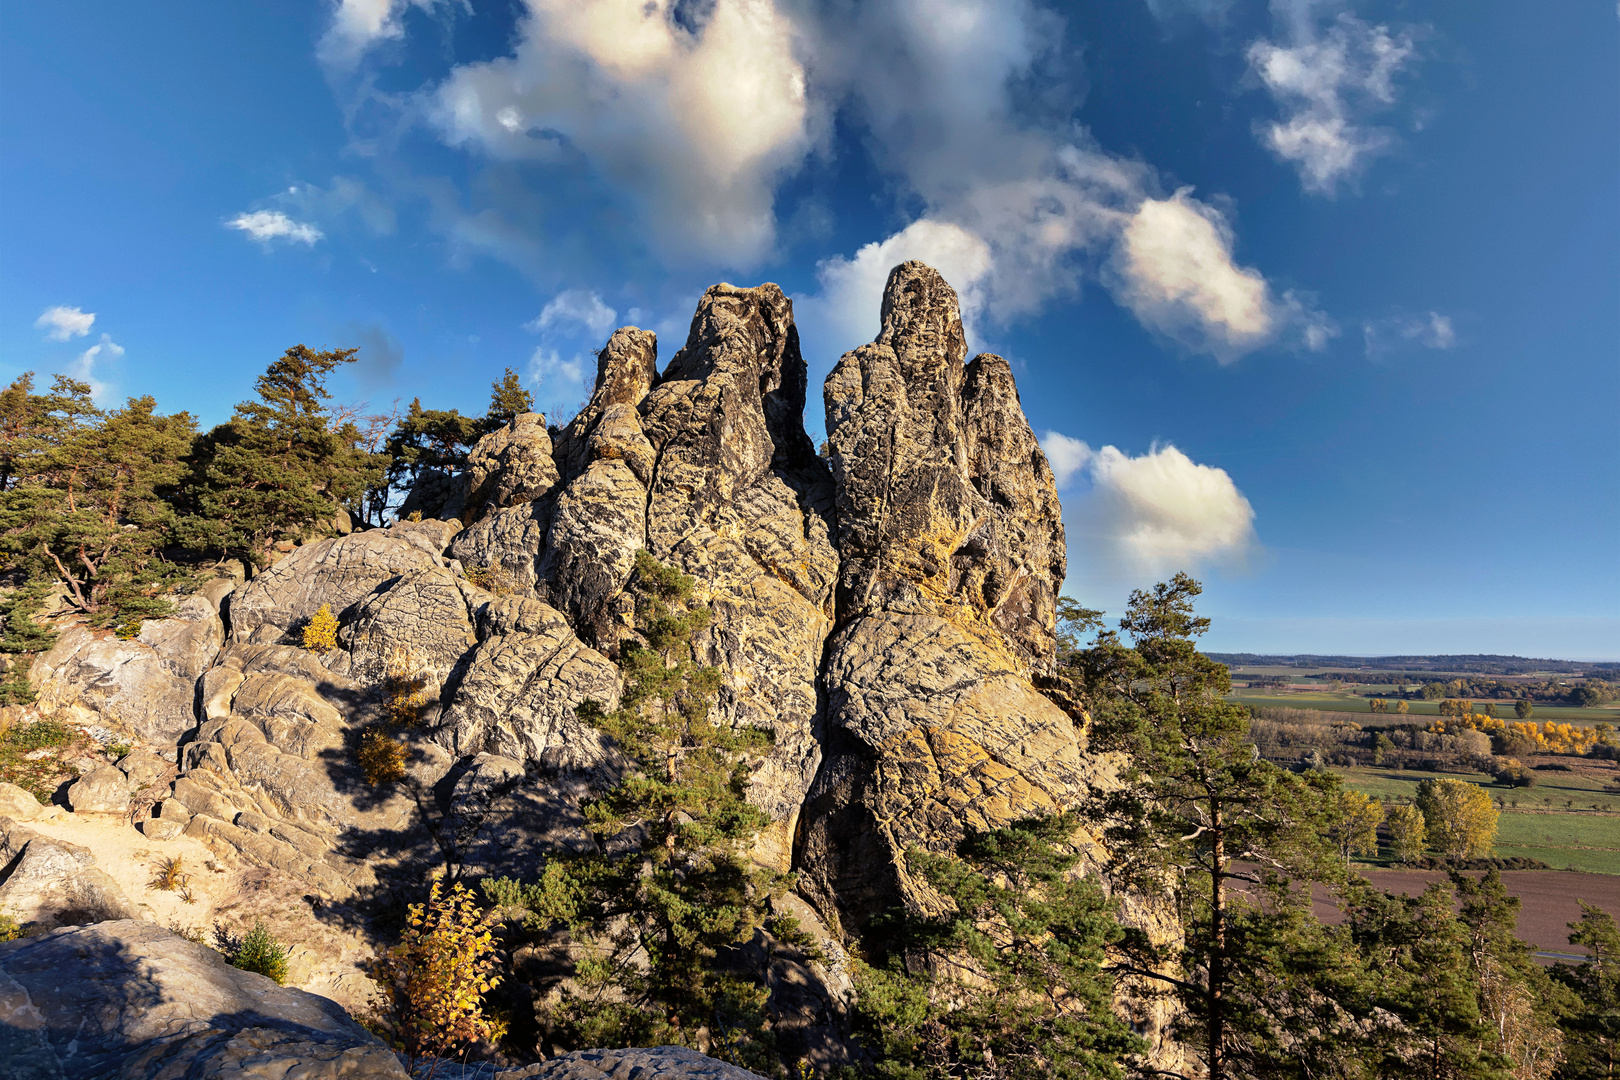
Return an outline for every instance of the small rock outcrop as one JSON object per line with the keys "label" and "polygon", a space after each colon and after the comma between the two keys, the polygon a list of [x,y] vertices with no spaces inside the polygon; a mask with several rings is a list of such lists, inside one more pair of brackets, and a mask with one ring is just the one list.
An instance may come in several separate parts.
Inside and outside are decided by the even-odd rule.
{"label": "small rock outcrop", "polygon": [[10,818],[0,816],[0,910],[21,924],[31,923],[40,928],[136,917],[135,907],[117,882],[95,865],[93,856],[85,847],[41,835]]}

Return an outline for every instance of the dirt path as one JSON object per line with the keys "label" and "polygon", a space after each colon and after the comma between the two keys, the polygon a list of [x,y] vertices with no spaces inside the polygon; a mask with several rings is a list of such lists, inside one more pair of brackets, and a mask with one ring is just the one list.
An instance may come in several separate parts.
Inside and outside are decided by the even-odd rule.
{"label": "dirt path", "polygon": [[[276,870],[225,862],[198,840],[183,836],[162,842],[146,837],[122,819],[100,815],[77,815],[54,807],[40,817],[20,823],[40,834],[89,848],[97,866],[116,881],[145,919],[169,928],[198,932],[212,945],[216,925],[232,935],[241,935],[260,919],[290,948],[288,984],[333,998],[352,1011],[366,1007],[375,990],[359,966],[373,954],[360,932],[346,928],[341,919],[317,918],[305,896],[308,888]],[[181,892],[148,887],[160,868],[169,858],[181,860],[193,901],[187,904]]]}

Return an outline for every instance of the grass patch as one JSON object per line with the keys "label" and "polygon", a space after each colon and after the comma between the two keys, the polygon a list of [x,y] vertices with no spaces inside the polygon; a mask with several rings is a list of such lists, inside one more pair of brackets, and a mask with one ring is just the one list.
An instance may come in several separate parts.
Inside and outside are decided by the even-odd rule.
{"label": "grass patch", "polygon": [[1522,856],[1537,858],[1558,869],[1572,869],[1598,873],[1620,875],[1620,817],[1590,813],[1510,813],[1501,814],[1495,853],[1501,857]]}
{"label": "grass patch", "polygon": [[[1336,768],[1348,787],[1383,801],[1408,801],[1415,797],[1418,784],[1424,779],[1442,777],[1465,780],[1481,785],[1493,799],[1503,801],[1506,813],[1516,809],[1533,810],[1590,810],[1595,803],[1600,809],[1620,811],[1620,794],[1604,791],[1604,778],[1585,772],[1536,771],[1537,786],[1532,788],[1510,788],[1495,784],[1490,776],[1482,773],[1445,773],[1372,767]],[[1611,819],[1615,833],[1620,834],[1620,819]]]}
{"label": "grass patch", "polygon": [[88,737],[55,720],[44,719],[11,728],[0,734],[0,781],[10,783],[29,791],[41,804],[47,804],[63,782],[77,779],[78,772],[62,765],[61,754],[84,744],[88,751],[92,742]]}

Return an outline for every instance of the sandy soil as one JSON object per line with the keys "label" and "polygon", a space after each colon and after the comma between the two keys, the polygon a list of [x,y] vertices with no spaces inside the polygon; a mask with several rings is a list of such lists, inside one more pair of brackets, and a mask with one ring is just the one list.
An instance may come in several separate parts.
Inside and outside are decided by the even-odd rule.
{"label": "sandy soil", "polygon": [[[41,834],[83,846],[91,850],[97,866],[114,878],[146,919],[169,928],[199,933],[212,945],[217,931],[238,937],[261,918],[279,939],[290,946],[288,984],[333,998],[352,1012],[364,1011],[374,991],[360,966],[374,954],[356,918],[330,905],[318,907],[305,897],[309,889],[279,871],[224,861],[200,841],[184,836],[165,841],[151,840],[122,819],[104,815],[77,815],[55,806],[24,825]],[[187,904],[181,892],[149,887],[161,867],[170,859],[180,859],[193,902]]]}

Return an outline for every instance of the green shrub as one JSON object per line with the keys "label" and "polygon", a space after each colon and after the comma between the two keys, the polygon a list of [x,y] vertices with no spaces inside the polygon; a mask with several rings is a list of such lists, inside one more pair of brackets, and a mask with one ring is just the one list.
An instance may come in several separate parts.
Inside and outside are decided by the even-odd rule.
{"label": "green shrub", "polygon": [[64,746],[71,742],[74,736],[73,730],[57,720],[43,719],[13,728],[5,736],[5,741],[15,749],[26,752],[44,748]]}
{"label": "green shrub", "polygon": [[254,926],[242,939],[230,961],[234,967],[266,976],[279,984],[284,984],[287,976],[289,949],[272,935],[261,919],[255,922]]}

